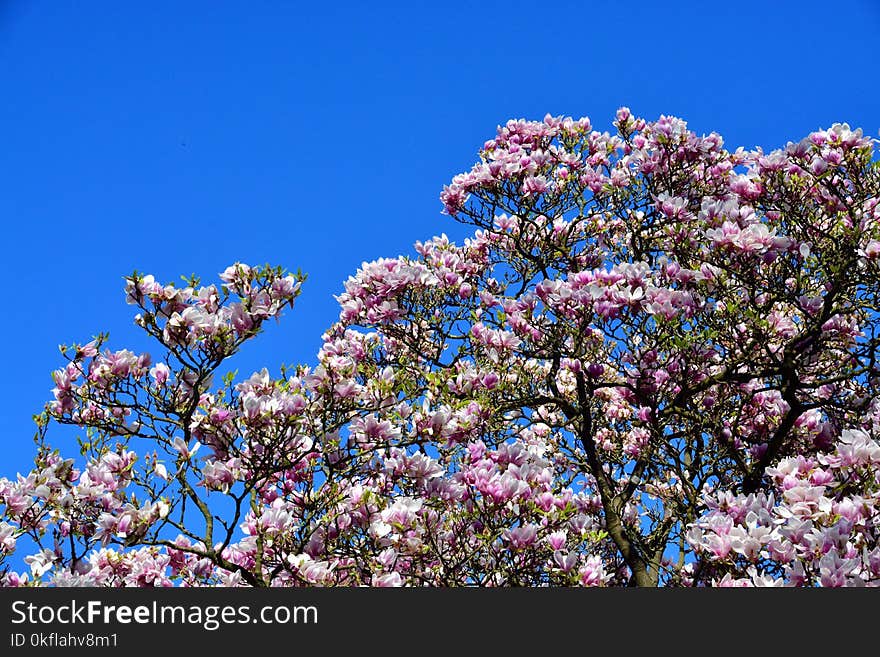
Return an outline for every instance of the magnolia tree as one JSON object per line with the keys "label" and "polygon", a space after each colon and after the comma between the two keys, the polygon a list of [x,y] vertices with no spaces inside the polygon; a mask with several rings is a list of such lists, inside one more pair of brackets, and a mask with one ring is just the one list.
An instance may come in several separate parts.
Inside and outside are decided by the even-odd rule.
{"label": "magnolia tree", "polygon": [[[569,586],[868,586],[880,583],[880,363],[880,175],[870,138],[839,124],[772,152],[726,150],[719,135],[696,136],[676,117],[646,123],[622,108],[610,133],[593,130],[589,120],[546,117],[542,122],[510,121],[483,147],[472,171],[456,176],[440,195],[447,213],[475,230],[460,246],[443,236],[416,244],[414,255],[364,264],[339,294],[340,319],[327,330],[315,364],[218,381],[228,358],[295,300],[303,278],[277,269],[231,265],[216,284],[163,285],[139,273],[127,278],[127,300],[139,309],[135,321],[158,345],[152,355],[105,349],[106,336],[65,350],[66,364],[54,373],[54,397],[38,420],[38,452],[32,473],[0,481],[0,553],[7,556],[4,585],[170,586],[175,585]],[[47,428],[55,422],[82,427],[81,457],[68,458],[47,444]],[[18,544],[30,572],[18,572],[11,564]]]}

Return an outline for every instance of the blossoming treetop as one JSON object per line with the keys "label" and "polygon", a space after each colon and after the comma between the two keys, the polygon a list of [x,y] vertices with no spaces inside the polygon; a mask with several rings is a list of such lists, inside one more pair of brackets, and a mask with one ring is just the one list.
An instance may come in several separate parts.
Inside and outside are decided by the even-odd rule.
{"label": "blossoming treetop", "polygon": [[[157,342],[156,356],[105,349],[105,336],[66,351],[67,364],[54,373],[54,399],[39,418],[39,452],[30,475],[0,482],[0,554],[10,554],[30,536],[29,574],[5,571],[4,585],[43,583],[99,585],[731,585],[872,585],[880,580],[878,294],[880,287],[880,177],[871,140],[841,124],[774,152],[726,150],[719,135],[697,136],[675,117],[646,123],[623,108],[617,114],[614,134],[595,131],[588,120],[509,121],[483,148],[473,170],[455,177],[440,195],[447,213],[476,230],[461,246],[442,236],[416,244],[416,255],[367,263],[344,284],[338,321],[326,331],[316,363],[239,380],[212,375],[271,318],[294,304],[303,276],[235,263],[221,275],[222,285],[166,286],[138,273],[128,278],[128,301],[139,308],[136,323]],[[49,447],[47,430],[53,422],[84,427],[81,466]]]}

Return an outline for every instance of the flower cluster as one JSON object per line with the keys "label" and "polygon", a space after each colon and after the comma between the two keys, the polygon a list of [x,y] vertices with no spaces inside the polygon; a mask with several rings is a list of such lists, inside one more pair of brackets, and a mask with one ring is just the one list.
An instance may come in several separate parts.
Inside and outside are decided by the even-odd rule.
{"label": "flower cluster", "polygon": [[878,519],[880,515],[880,445],[861,430],[846,430],[831,452],[809,457],[789,457],[766,471],[773,483],[771,492],[745,496],[721,492],[706,499],[708,512],[690,528],[688,539],[698,554],[705,557],[707,577],[722,586],[782,585],[835,587],[880,585],[880,545],[878,541]]}

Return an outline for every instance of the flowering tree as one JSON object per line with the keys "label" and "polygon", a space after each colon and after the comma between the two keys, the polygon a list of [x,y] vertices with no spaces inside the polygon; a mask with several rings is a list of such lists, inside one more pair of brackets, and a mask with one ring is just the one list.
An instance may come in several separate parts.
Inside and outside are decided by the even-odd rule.
{"label": "flowering tree", "polygon": [[[619,109],[612,134],[593,131],[589,120],[509,121],[480,151],[480,162],[443,189],[445,212],[476,230],[461,246],[442,236],[416,245],[417,255],[366,263],[343,287],[338,321],[326,331],[316,364],[217,382],[213,376],[265,322],[293,304],[303,276],[236,263],[221,275],[222,285],[166,286],[137,273],[128,278],[128,301],[140,309],[135,322],[159,344],[159,357],[104,349],[105,337],[65,350],[66,365],[54,373],[54,399],[39,418],[37,467],[26,477],[0,480],[0,553],[11,554],[26,534],[38,547],[27,558],[31,573],[4,572],[4,585],[486,585],[822,585],[873,585],[880,582],[880,363],[880,176],[871,140],[841,124],[775,151],[726,151],[719,135],[696,136],[676,117],[647,122]],[[83,427],[81,467],[47,445],[47,429],[52,422]]]}

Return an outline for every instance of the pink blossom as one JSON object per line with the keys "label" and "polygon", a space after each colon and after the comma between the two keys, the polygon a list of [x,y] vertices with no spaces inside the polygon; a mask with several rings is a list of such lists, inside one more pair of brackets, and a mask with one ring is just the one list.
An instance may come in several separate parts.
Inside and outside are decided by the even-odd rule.
{"label": "pink blossom", "polygon": [[376,578],[373,585],[377,587],[399,587],[403,585],[403,580],[399,572],[392,572],[390,573],[386,573],[381,575]]}
{"label": "pink blossom", "polygon": [[544,193],[548,188],[546,176],[532,176],[525,179],[523,183],[522,191],[526,196]]}
{"label": "pink blossom", "polygon": [[155,380],[157,387],[163,387],[168,381],[170,374],[170,369],[163,363],[158,363],[150,369],[150,374]]}
{"label": "pink blossom", "polygon": [[507,530],[505,530],[505,536],[513,549],[523,549],[531,545],[535,540],[537,533],[537,527],[532,524],[527,524],[522,526]]}

